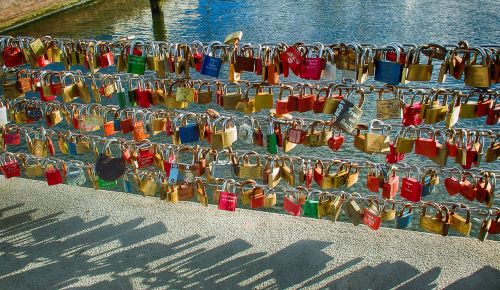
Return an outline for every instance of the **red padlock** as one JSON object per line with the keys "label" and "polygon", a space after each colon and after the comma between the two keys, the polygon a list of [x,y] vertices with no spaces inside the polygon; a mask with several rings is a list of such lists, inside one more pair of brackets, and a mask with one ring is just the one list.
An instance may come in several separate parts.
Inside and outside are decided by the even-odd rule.
{"label": "red padlock", "polygon": [[[436,156],[438,148],[437,147],[437,142],[434,135],[430,130],[426,129],[420,129],[417,134],[417,138],[415,141],[415,154],[422,155],[430,158]],[[423,130],[427,130],[429,133],[430,137],[428,138],[422,138],[421,135],[421,131]]]}
{"label": "red padlock", "polygon": [[380,227],[381,221],[378,202],[377,204],[376,202],[376,212],[371,209],[365,208],[364,207],[363,214],[363,223],[369,227],[374,230],[378,230]]}
{"label": "red padlock", "polygon": [[500,211],[497,210],[496,216],[492,217],[490,226],[488,230],[488,233],[491,234],[499,234],[500,232]]}
{"label": "red padlock", "polygon": [[380,177],[381,177],[380,173],[379,168],[375,167],[376,168],[370,167],[367,177],[367,181],[366,186],[369,191],[378,193],[380,188]]}
{"label": "red padlock", "polygon": [[487,116],[489,112],[493,107],[494,103],[492,99],[492,93],[488,93],[488,99],[485,99],[484,97],[485,93],[482,93],[479,97],[477,104],[476,111],[476,116],[478,117]]}
{"label": "red padlock", "polygon": [[297,144],[302,144],[307,133],[303,130],[301,125],[297,122],[293,122],[291,126],[287,130],[287,140],[292,143]]}
{"label": "red padlock", "polygon": [[399,187],[399,176],[397,176],[395,171],[396,170],[392,169],[392,174],[388,175],[388,177],[384,178],[384,183],[382,187],[382,194],[383,198],[388,199],[393,199],[396,195],[398,193]]}
{"label": "red padlock", "polygon": [[100,52],[99,60],[100,64],[100,66],[104,68],[104,67],[113,66],[114,64],[114,56],[110,46],[109,46],[105,44],[100,44],[99,48]]}
{"label": "red padlock", "polygon": [[[421,181],[419,176],[415,179],[415,178],[410,177],[410,172],[408,169],[407,175],[406,177],[402,179],[401,193],[401,197],[413,202],[419,202],[421,199],[423,189],[423,185]],[[417,169],[418,175],[421,175],[420,174],[418,168]]]}
{"label": "red padlock", "polygon": [[24,64],[24,57],[22,52],[20,48],[12,46],[12,44],[7,44],[2,52],[2,57],[4,61],[5,66],[8,67],[12,67],[19,66]]}
{"label": "red padlock", "polygon": [[51,164],[48,164],[45,171],[45,177],[47,182],[49,186],[60,184],[63,182],[62,177],[61,171],[58,168]]}
{"label": "red padlock", "polygon": [[[316,96],[316,97],[313,104],[313,112],[316,113],[323,113],[323,111],[325,104],[326,99],[329,97],[329,91],[328,87],[323,87],[325,88],[320,89]],[[322,91],[325,95],[322,97],[321,98]]]}
{"label": "red padlock", "polygon": [[148,144],[146,145],[139,145],[137,153],[137,156],[134,156],[136,160],[136,167],[139,168],[145,168],[154,165],[154,148]]}
{"label": "red padlock", "polygon": [[[301,88],[299,96],[297,102],[297,111],[300,112],[305,112],[313,110],[315,97],[313,90],[315,88],[310,84],[304,84]],[[306,87],[307,88],[309,88],[310,94],[305,94]]]}
{"label": "red padlock", "polygon": [[250,207],[253,209],[260,208],[264,207],[265,201],[265,195],[262,189],[260,188],[255,188],[252,193],[250,200]]}
{"label": "red padlock", "polygon": [[288,194],[284,197],[283,204],[283,208],[284,210],[292,215],[296,216],[300,216],[302,212],[302,206],[299,202],[297,197],[290,194]]}
{"label": "red padlock", "polygon": [[386,155],[386,162],[390,164],[398,163],[399,162],[403,160],[405,155],[402,153],[397,152],[394,143],[390,143],[389,148],[390,146],[390,150],[389,154]]}
{"label": "red padlock", "polygon": [[298,86],[293,87],[292,90],[291,94],[289,95],[287,100],[288,100],[287,108],[288,112],[297,112],[298,110],[299,95],[295,94],[294,92],[294,88],[300,86],[296,85]]}
{"label": "red padlock", "polygon": [[3,156],[3,158],[0,158],[0,167],[1,171],[5,178],[9,179],[10,178],[14,177],[18,177],[21,175],[20,168],[18,162],[15,157],[11,154],[8,153]]}
{"label": "red padlock", "polygon": [[461,180],[454,177],[453,176],[453,169],[451,172],[450,170],[451,176],[445,178],[444,182],[445,188],[449,195],[455,195],[460,192],[461,192],[462,187],[461,182]]}
{"label": "red padlock", "polygon": [[134,90],[137,104],[138,105],[143,108],[149,108],[151,104],[151,90],[146,88],[143,80],[141,80],[138,85],[138,87]]}
{"label": "red padlock", "polygon": [[[336,151],[340,150],[343,144],[345,139],[343,135],[341,134],[341,130],[334,130],[332,137],[331,136],[328,140],[328,145],[331,150]],[[335,133],[338,132],[338,134]]]}
{"label": "red padlock", "polygon": [[288,97],[284,98],[282,97],[283,91],[287,91],[289,92],[289,96],[294,94],[293,93],[293,88],[290,86],[281,86],[280,89],[276,103],[276,115],[280,116],[289,113],[288,108],[289,102]]}
{"label": "red padlock", "polygon": [[[61,96],[63,93],[63,86],[62,79],[61,75],[57,73],[54,73],[50,75],[49,79],[49,83],[51,94],[55,96]],[[58,82],[54,81],[54,77],[55,78],[60,80]]]}
{"label": "red padlock", "polygon": [[456,157],[458,150],[458,145],[455,139],[456,137],[456,133],[454,129],[449,129],[450,133],[451,132],[446,141],[446,144],[449,158],[450,157]]}
{"label": "red padlock", "polygon": [[285,52],[281,53],[280,56],[281,61],[284,66],[286,65],[297,77],[301,74],[303,62],[304,62],[304,57],[296,45],[292,46],[288,47]]}
{"label": "red padlock", "polygon": [[321,187],[323,183],[324,173],[324,165],[322,161],[321,160],[317,160],[315,164],[314,163],[313,178],[317,185]]}
{"label": "red padlock", "polygon": [[[325,66],[325,59],[321,56],[323,56],[323,51],[324,47],[321,43],[317,43],[314,48],[309,51],[309,55],[305,59],[301,67],[300,77],[304,79],[315,80],[319,80],[322,72]],[[316,52],[315,56],[312,55]]]}
{"label": "red padlock", "polygon": [[235,185],[234,187],[235,181],[232,179],[228,179],[223,183],[222,187],[222,191],[220,194],[218,205],[218,209],[220,210],[231,211],[235,211],[235,210],[237,206],[237,196],[235,192]]}
{"label": "red padlock", "polygon": [[489,109],[486,120],[486,125],[495,125],[500,123],[500,103],[498,103],[498,102],[500,98],[498,97],[494,99],[496,100],[495,101],[491,108]]}
{"label": "red padlock", "polygon": [[21,136],[20,133],[20,129],[16,126],[17,127],[7,128],[3,136],[5,145],[19,145],[20,143]]}
{"label": "red padlock", "polygon": [[411,125],[415,126],[421,124],[423,120],[421,116],[421,112],[422,108],[421,102],[414,102],[414,98],[418,95],[416,91],[412,96],[410,103],[411,104],[405,105],[403,112],[403,118],[402,122],[404,126],[411,126]]}
{"label": "red padlock", "polygon": [[496,179],[495,175],[492,173],[487,172],[483,172],[481,177],[476,181],[476,200],[482,203],[486,203],[490,202],[490,200],[493,194],[495,189]]}
{"label": "red padlock", "polygon": [[[472,201],[476,198],[477,190],[476,184],[475,177],[473,173],[467,172],[463,172],[462,175],[460,183],[461,187],[460,194],[465,198],[471,201]],[[467,179],[468,175],[472,177],[472,182]]]}

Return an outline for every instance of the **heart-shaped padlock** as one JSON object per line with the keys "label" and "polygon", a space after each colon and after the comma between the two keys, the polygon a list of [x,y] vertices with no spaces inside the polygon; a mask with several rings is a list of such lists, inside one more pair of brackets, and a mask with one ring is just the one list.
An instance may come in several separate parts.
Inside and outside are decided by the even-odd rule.
{"label": "heart-shaped padlock", "polygon": [[334,151],[338,151],[341,147],[343,144],[345,138],[343,137],[345,136],[338,134],[340,135],[335,135],[329,138],[328,141],[328,145],[330,149]]}

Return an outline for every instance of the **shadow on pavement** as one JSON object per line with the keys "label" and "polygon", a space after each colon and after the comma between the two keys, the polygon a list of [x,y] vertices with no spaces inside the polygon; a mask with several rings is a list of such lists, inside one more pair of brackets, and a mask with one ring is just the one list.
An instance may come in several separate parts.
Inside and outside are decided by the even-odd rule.
{"label": "shadow on pavement", "polygon": [[[435,283],[442,269],[436,268],[421,274],[417,269],[402,261],[384,262],[376,266],[365,266],[358,269],[351,269],[361,262],[363,258],[356,258],[344,263],[339,263],[323,251],[333,243],[311,240],[300,240],[276,252],[252,252],[250,243],[239,238],[220,245],[213,245],[215,237],[192,235],[171,243],[162,243],[162,237],[168,237],[169,231],[162,222],[144,224],[144,218],[138,218],[119,224],[108,223],[109,216],[87,221],[79,217],[61,218],[61,212],[35,219],[31,215],[37,210],[31,210],[0,218],[0,289],[12,289],[35,288],[53,289],[65,287],[77,288],[82,285],[81,289],[101,289],[107,287],[126,289],[137,287],[202,288],[232,289],[306,287],[339,288],[388,289],[398,287],[402,289],[429,289],[437,287]],[[455,282],[448,289],[478,288],[491,289],[498,285],[499,270],[485,267],[472,275]],[[18,204],[0,210],[3,215],[24,205]],[[337,279],[332,277],[344,270],[346,274]]]}

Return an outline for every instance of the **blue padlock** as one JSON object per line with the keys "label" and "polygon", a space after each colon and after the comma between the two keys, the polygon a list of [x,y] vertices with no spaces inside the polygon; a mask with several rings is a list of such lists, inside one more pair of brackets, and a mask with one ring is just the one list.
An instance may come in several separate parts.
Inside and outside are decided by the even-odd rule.
{"label": "blue padlock", "polygon": [[423,186],[422,192],[422,196],[425,196],[430,194],[434,192],[436,187],[435,185],[431,184],[431,182],[434,178],[438,178],[435,172],[431,169],[423,176],[422,180]]}
{"label": "blue padlock", "polygon": [[406,228],[411,224],[413,219],[413,215],[411,206],[407,206],[403,207],[397,216],[396,221],[396,228],[398,229],[402,229]]}
{"label": "blue padlock", "polygon": [[222,58],[215,56],[215,51],[212,46],[215,45],[222,45],[222,43],[217,41],[213,41],[215,42],[211,42],[207,48],[207,51],[203,58],[201,69],[200,73],[203,75],[206,75],[211,77],[218,78],[222,64]]}
{"label": "blue padlock", "polygon": [[395,45],[388,45],[382,48],[385,56],[385,52],[395,50],[397,56],[395,62],[389,61],[385,59],[377,60],[375,62],[375,74],[374,78],[375,80],[389,84],[396,85],[400,84],[402,76],[403,66],[400,62],[401,54],[400,48]]}
{"label": "blue padlock", "polygon": [[70,141],[68,144],[68,146],[69,154],[73,155],[77,155],[76,144],[76,139],[75,141],[72,137]]}
{"label": "blue padlock", "polygon": [[123,185],[125,192],[130,193],[132,193],[132,186],[129,179],[127,175],[124,175],[123,181]]}
{"label": "blue padlock", "polygon": [[196,115],[194,114],[187,114],[189,115],[184,115],[179,117],[180,119],[178,131],[181,144],[195,142],[199,141],[200,136],[199,135],[199,128],[197,122],[193,123],[187,123],[187,119],[190,117],[196,117]]}
{"label": "blue padlock", "polygon": [[178,181],[179,173],[179,168],[178,164],[172,164],[170,169],[170,173],[168,178],[168,182],[172,184],[177,182]]}

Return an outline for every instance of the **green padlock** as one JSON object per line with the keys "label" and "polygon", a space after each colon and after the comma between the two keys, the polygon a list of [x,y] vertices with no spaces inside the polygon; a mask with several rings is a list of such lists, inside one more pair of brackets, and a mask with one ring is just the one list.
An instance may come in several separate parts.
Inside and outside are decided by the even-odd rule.
{"label": "green padlock", "polygon": [[[135,41],[133,42],[132,42],[129,48],[129,50],[127,72],[142,75],[144,75],[146,68],[146,48],[143,42],[141,41]],[[136,55],[135,56],[133,52],[136,45],[137,45],[139,44],[141,45],[142,55],[140,56]]]}
{"label": "green padlock", "polygon": [[130,80],[129,78],[128,89],[128,98],[129,106],[135,106],[137,105],[135,93],[135,89],[139,86],[137,85],[135,88],[132,81],[132,77]]}
{"label": "green padlock", "polygon": [[318,213],[318,207],[319,201],[317,200],[311,200],[309,195],[308,199],[307,199],[302,207],[304,217],[309,217],[318,219],[319,218]]}
{"label": "green padlock", "polygon": [[117,184],[117,180],[113,181],[105,181],[99,177],[97,178],[98,182],[99,189],[113,189]]}
{"label": "green padlock", "polygon": [[269,135],[266,136],[267,140],[267,152],[271,154],[277,154],[278,152],[277,136],[274,131],[274,128],[272,122],[270,124],[269,131]]}
{"label": "green padlock", "polygon": [[121,109],[125,109],[127,104],[126,98],[127,99],[125,90],[123,88],[122,83],[120,77],[117,77],[115,80],[116,94],[117,92],[119,107]]}

